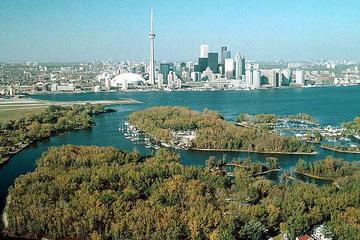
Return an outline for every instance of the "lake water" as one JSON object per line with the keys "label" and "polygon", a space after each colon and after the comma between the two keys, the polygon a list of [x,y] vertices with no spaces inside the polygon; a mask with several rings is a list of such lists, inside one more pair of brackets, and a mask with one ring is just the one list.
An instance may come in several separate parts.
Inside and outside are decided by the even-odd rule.
{"label": "lake water", "polygon": [[[234,121],[240,113],[245,112],[250,114],[267,113],[274,113],[278,115],[287,115],[301,112],[310,114],[320,121],[321,125],[339,125],[343,122],[351,120],[360,113],[360,86],[352,87],[302,88],[247,91],[217,91],[195,92],[122,92],[100,93],[64,94],[42,95],[34,95],[33,98],[60,101],[109,100],[124,98],[129,98],[141,101],[141,104],[129,105],[113,105],[117,112],[95,116],[96,126],[88,130],[81,130],[53,137],[47,140],[35,143],[16,155],[5,165],[0,168],[0,210],[3,209],[8,188],[12,185],[17,176],[34,170],[36,160],[51,146],[56,146],[67,144],[111,146],[130,151],[136,149],[143,154],[151,154],[152,151],[141,145],[137,145],[126,139],[118,132],[119,122],[126,119],[131,112],[148,107],[165,105],[184,106],[200,111],[206,108],[220,112],[228,120]],[[295,165],[300,157],[308,161],[312,161],[325,158],[327,154],[353,161],[360,159],[360,155],[352,154],[336,153],[318,148],[319,154],[313,156],[283,155],[274,155],[279,158],[279,163],[282,169],[289,170]],[[179,151],[184,164],[203,165],[210,155],[222,158],[224,153],[214,152]],[[226,159],[243,158],[249,156],[258,161],[263,161],[270,155],[250,153],[226,153]]]}

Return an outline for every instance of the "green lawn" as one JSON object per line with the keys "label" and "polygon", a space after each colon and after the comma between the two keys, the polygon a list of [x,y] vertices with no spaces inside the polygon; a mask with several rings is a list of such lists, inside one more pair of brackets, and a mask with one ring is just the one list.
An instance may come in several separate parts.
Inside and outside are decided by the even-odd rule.
{"label": "green lawn", "polygon": [[24,116],[38,113],[45,109],[46,107],[47,106],[28,107],[17,107],[13,106],[15,107],[0,107],[0,121],[7,120],[12,120],[17,119]]}

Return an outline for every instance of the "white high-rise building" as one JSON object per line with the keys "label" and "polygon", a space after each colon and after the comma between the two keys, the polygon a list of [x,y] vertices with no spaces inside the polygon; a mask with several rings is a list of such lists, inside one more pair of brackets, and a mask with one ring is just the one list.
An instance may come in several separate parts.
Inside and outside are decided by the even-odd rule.
{"label": "white high-rise building", "polygon": [[200,47],[200,58],[208,58],[209,48],[210,47],[206,44],[202,44]]}
{"label": "white high-rise building", "polygon": [[295,77],[296,84],[301,85],[299,86],[303,86],[305,83],[304,71],[302,70],[296,70]]}
{"label": "white high-rise building", "polygon": [[157,77],[158,83],[158,88],[161,89],[163,88],[163,74],[159,73],[158,73]]}
{"label": "white high-rise building", "polygon": [[235,78],[236,80],[240,80],[241,76],[242,74],[243,76],[242,70],[242,66],[241,55],[239,51],[238,50],[235,56]]}
{"label": "white high-rise building", "polygon": [[252,74],[253,76],[253,82],[252,87],[255,89],[257,89],[261,87],[261,74],[260,70],[256,69],[254,69]]}
{"label": "white high-rise building", "polygon": [[105,90],[108,91],[110,90],[110,78],[106,78],[105,81]]}
{"label": "white high-rise building", "polygon": [[151,23],[149,36],[150,40],[150,55],[149,72],[149,83],[153,85],[155,84],[155,65],[154,48],[154,44],[155,34],[153,30],[153,11],[151,8]]}
{"label": "white high-rise building", "polygon": [[232,79],[233,77],[234,66],[234,62],[232,58],[228,58],[226,59],[225,60],[225,75],[227,79]]}
{"label": "white high-rise building", "polygon": [[245,73],[246,84],[247,88],[251,88],[253,83],[253,73],[252,69],[247,69]]}

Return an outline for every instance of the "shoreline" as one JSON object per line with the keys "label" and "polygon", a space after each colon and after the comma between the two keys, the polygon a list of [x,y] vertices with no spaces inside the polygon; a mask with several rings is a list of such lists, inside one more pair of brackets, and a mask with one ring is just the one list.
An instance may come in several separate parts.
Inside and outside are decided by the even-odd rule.
{"label": "shoreline", "polygon": [[334,148],[321,145],[320,147],[324,149],[336,152],[343,153],[359,154],[360,154],[360,151],[354,151],[344,150],[336,149]]}
{"label": "shoreline", "polygon": [[269,151],[265,152],[263,151],[249,150],[245,150],[237,149],[239,150],[223,149],[212,149],[194,148],[190,148],[187,150],[202,151],[206,151],[223,152],[244,152],[251,153],[268,154],[275,154],[292,155],[315,155],[319,153],[315,152],[317,151],[309,153],[303,152],[279,152]]}
{"label": "shoreline", "polygon": [[311,173],[306,173],[298,171],[295,170],[294,172],[301,175],[316,179],[323,180],[335,181],[336,179],[337,178],[324,177],[316,175],[310,174]]}
{"label": "shoreline", "polygon": [[13,157],[17,154],[24,150],[25,149],[35,141],[31,141],[28,143],[22,144],[20,148],[16,149],[15,151],[10,153],[5,157],[3,161],[0,162],[0,167],[4,165],[10,161],[12,157]]}
{"label": "shoreline", "polygon": [[7,209],[9,203],[11,198],[10,193],[9,196],[8,194],[6,198],[6,202],[2,215],[2,222],[4,225],[4,229],[7,229],[8,228],[8,224]]}

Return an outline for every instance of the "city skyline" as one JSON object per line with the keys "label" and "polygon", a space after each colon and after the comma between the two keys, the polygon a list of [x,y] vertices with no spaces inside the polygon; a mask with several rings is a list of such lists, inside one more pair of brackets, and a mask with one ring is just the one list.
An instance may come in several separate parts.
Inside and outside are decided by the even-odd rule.
{"label": "city skyline", "polygon": [[357,14],[360,4],[354,1],[345,6],[340,1],[325,1],[294,3],[279,1],[255,1],[250,3],[245,1],[226,1],[220,5],[212,1],[205,6],[198,2],[169,3],[165,8],[160,1],[138,2],[124,1],[118,2],[110,1],[90,3],[83,1],[42,1],[29,3],[28,1],[5,1],[0,1],[0,28],[4,33],[0,38],[1,53],[0,61],[87,61],[104,59],[141,61],[149,59],[148,36],[149,11],[152,6],[157,16],[157,42],[155,50],[155,59],[157,63],[164,61],[196,60],[199,56],[199,46],[205,43],[209,45],[209,52],[220,52],[221,46],[227,46],[234,53],[238,49],[251,60],[279,60],[356,59],[360,52],[360,47],[357,43],[360,39],[360,32],[355,27],[360,18]]}

